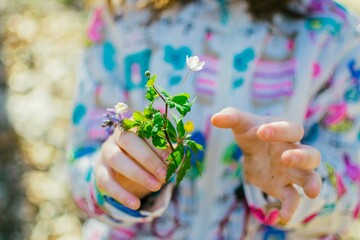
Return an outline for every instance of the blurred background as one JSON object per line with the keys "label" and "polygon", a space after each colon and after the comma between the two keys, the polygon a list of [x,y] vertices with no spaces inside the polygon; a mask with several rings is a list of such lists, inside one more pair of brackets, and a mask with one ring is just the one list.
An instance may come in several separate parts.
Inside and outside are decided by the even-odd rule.
{"label": "blurred background", "polygon": [[[67,186],[64,164],[65,157],[64,150],[68,133],[75,84],[76,68],[82,51],[86,43],[85,34],[85,27],[89,10],[95,0],[0,0],[0,214],[0,240],[20,240],[24,239],[37,240],[81,240],[81,216],[71,199],[71,195]],[[360,13],[360,0],[342,0],[342,2]],[[348,239],[360,239],[360,224],[357,223]]]}

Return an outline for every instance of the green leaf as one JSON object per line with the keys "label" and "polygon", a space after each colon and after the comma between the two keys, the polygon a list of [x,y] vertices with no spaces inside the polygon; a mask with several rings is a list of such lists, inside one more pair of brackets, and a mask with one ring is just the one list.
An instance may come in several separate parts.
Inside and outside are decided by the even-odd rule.
{"label": "green leaf", "polygon": [[155,109],[152,107],[147,107],[149,108],[144,108],[143,113],[144,116],[148,119],[152,119],[154,114],[161,111],[158,111],[160,110]]}
{"label": "green leaf", "polygon": [[175,159],[176,162],[179,166],[182,161],[184,154],[184,150],[185,150],[183,145],[181,144],[179,144],[175,149],[174,153],[175,152],[176,152]]}
{"label": "green leaf", "polygon": [[185,136],[186,132],[184,128],[184,124],[181,118],[177,123],[177,132],[180,139],[181,139]]}
{"label": "green leaf", "polygon": [[175,103],[175,107],[178,112],[183,116],[184,116],[189,112],[191,111],[191,107],[190,103],[189,105],[181,105],[183,106],[176,104]]}
{"label": "green leaf", "polygon": [[177,147],[175,149],[170,155],[167,160],[168,161],[172,162],[174,161],[178,167],[179,165],[182,161],[182,160],[184,153],[184,146],[182,145],[177,145]]}
{"label": "green leaf", "polygon": [[159,130],[160,130],[157,126],[153,126],[151,133],[151,137],[152,135],[153,137],[158,135]]}
{"label": "green leaf", "polygon": [[175,123],[179,123],[178,122],[180,119],[177,115],[172,112],[171,113],[172,117]]}
{"label": "green leaf", "polygon": [[123,126],[124,130],[129,130],[135,127],[140,126],[141,123],[138,122],[134,120],[130,119],[127,119],[127,118],[123,120]]}
{"label": "green leaf", "polygon": [[170,100],[166,100],[166,104],[168,105],[170,109],[174,108],[176,105],[175,103]]}
{"label": "green leaf", "polygon": [[153,118],[153,122],[154,126],[156,126],[160,128],[164,126],[164,122],[165,122],[163,115],[160,112],[156,112],[158,113],[154,114]]}
{"label": "green leaf", "polygon": [[165,138],[161,137],[156,135],[157,136],[152,136],[152,143],[156,148],[161,149],[166,149],[167,147],[167,142]]}
{"label": "green leaf", "polygon": [[200,149],[201,152],[203,150],[203,146],[200,144],[199,144],[192,140],[188,140],[184,141],[184,144],[188,145],[192,150],[196,155]]}
{"label": "green leaf", "polygon": [[197,170],[200,176],[201,176],[202,172],[203,165],[197,158],[197,154],[199,150],[202,151],[203,149],[202,145],[199,144],[194,141],[190,140],[187,142],[190,152],[191,150],[191,154],[195,159]]}
{"label": "green leaf", "polygon": [[187,105],[191,105],[191,104],[188,100],[190,96],[190,95],[186,93],[182,93],[177,95],[176,95],[171,98],[170,100],[177,104],[182,106]]}
{"label": "green leaf", "polygon": [[161,93],[162,93],[164,97],[169,98],[171,98],[171,96],[169,92],[168,91],[161,87],[157,87]]}
{"label": "green leaf", "polygon": [[167,180],[167,183],[175,172],[178,166],[176,165],[175,161],[171,161],[167,168],[166,182]]}
{"label": "green leaf", "polygon": [[187,100],[191,97],[190,96],[188,93],[181,93],[179,94],[178,94],[172,97],[171,99],[172,101],[177,103],[180,104],[184,104],[190,101]]}
{"label": "green leaf", "polygon": [[200,161],[196,160],[196,166],[199,174],[201,177],[202,173],[203,169],[202,170],[203,166],[203,165]]}
{"label": "green leaf", "polygon": [[191,109],[192,103],[189,102],[188,99],[190,95],[186,94],[187,93],[184,93],[173,96],[171,99],[170,98],[167,102],[167,103],[171,109],[175,107],[178,112],[183,116],[185,116]]}
{"label": "green leaf", "polygon": [[157,92],[152,88],[148,88],[146,92],[145,97],[147,99],[151,102],[153,102],[154,101],[157,96],[158,98]]}
{"label": "green leaf", "polygon": [[190,169],[191,163],[190,165],[191,155],[189,150],[186,150],[185,155],[183,161],[183,162],[180,167],[179,171],[177,175],[176,182],[177,185],[179,185],[181,181],[182,181],[186,174],[186,172]]}
{"label": "green leaf", "polygon": [[136,132],[139,137],[141,138],[145,138],[145,134],[144,131],[140,131],[140,130]]}
{"label": "green leaf", "polygon": [[153,87],[156,81],[157,76],[155,75],[157,74],[153,74],[148,80],[146,84],[147,89],[148,88]]}
{"label": "green leaf", "polygon": [[143,125],[142,126],[141,131],[143,132],[143,136],[141,136],[147,138],[145,139],[150,139],[150,138],[152,135],[153,128],[151,123],[149,122],[147,122]]}
{"label": "green leaf", "polygon": [[179,147],[176,147],[174,151],[170,154],[167,160],[167,161],[172,162],[174,162],[178,167],[178,164],[176,160],[178,157],[182,157],[180,155],[180,153],[177,148]]}
{"label": "green leaf", "polygon": [[132,116],[135,121],[141,122],[146,121],[146,119],[144,115],[140,112],[139,111],[135,111]]}
{"label": "green leaf", "polygon": [[170,140],[174,143],[177,142],[177,137],[176,130],[171,121],[169,120],[167,120],[167,131],[169,135]]}

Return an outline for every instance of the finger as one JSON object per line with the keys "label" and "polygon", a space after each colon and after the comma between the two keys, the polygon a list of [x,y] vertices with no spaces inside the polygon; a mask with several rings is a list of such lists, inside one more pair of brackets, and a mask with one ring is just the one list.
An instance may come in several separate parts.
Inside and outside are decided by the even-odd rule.
{"label": "finger", "polygon": [[140,166],[132,159],[125,153],[121,151],[116,145],[107,146],[103,154],[104,159],[109,166],[127,178],[136,183],[152,191],[158,191],[161,187],[161,182],[156,178],[149,173]]}
{"label": "finger", "polygon": [[294,122],[285,121],[281,121],[279,122],[275,122],[264,124],[260,126],[257,132],[257,136],[258,136],[260,140],[267,141],[271,141],[292,142],[296,142],[300,141],[303,137],[304,133],[304,130],[301,124]]}
{"label": "finger", "polygon": [[231,128],[235,133],[239,133],[240,134],[248,130],[256,125],[259,119],[259,118],[252,114],[240,111],[238,109],[231,107],[229,107],[224,109],[212,116],[211,121],[214,126],[220,128]]}
{"label": "finger", "polygon": [[295,188],[291,185],[288,185],[281,190],[281,194],[280,199],[282,203],[281,205],[280,214],[280,218],[285,222],[291,221],[290,220],[294,214],[300,201],[300,198],[298,193]]}
{"label": "finger", "polygon": [[135,134],[131,132],[124,131],[119,134],[120,136],[115,139],[117,144],[124,150],[136,161],[148,171],[162,181],[165,181],[166,177],[166,167],[162,159],[140,138]]}
{"label": "finger", "polygon": [[104,165],[101,164],[97,166],[95,174],[96,181],[99,188],[105,191],[108,195],[112,197],[125,206],[134,210],[138,209],[140,206],[140,199],[135,196],[127,191],[117,183],[113,177],[109,168]]}
{"label": "finger", "polygon": [[171,152],[171,148],[163,149],[159,149],[154,146],[153,145],[151,140],[147,139],[145,139],[145,141],[148,145],[159,157],[165,164],[165,165],[169,165],[167,164],[170,162],[166,161],[169,156],[170,155],[172,151]]}
{"label": "finger", "polygon": [[283,152],[281,156],[281,159],[284,164],[289,167],[305,170],[312,170],[318,167],[321,161],[321,156],[320,152],[316,149],[312,147],[301,145],[300,148],[296,149],[290,149]]}
{"label": "finger", "polygon": [[303,188],[304,192],[308,197],[313,198],[317,197],[320,192],[322,184],[320,175],[317,173],[313,171],[297,170],[293,170],[289,172],[289,177],[292,182]]}

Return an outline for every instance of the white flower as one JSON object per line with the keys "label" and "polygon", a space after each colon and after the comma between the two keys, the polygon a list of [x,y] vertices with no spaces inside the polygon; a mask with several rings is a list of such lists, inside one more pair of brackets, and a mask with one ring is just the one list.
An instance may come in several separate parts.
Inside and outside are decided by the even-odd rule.
{"label": "white flower", "polygon": [[123,114],[127,112],[128,110],[128,105],[124,103],[120,102],[118,103],[114,106],[114,107],[116,114]]}
{"label": "white flower", "polygon": [[202,69],[205,64],[205,62],[200,62],[199,57],[197,56],[192,56],[190,57],[186,56],[186,61],[187,65],[190,69],[192,71],[198,71],[202,70]]}

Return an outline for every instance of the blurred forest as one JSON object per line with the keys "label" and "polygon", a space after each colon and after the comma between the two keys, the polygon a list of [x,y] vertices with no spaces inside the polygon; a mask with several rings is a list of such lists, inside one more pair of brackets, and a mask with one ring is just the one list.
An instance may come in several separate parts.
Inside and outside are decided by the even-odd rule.
{"label": "blurred forest", "polygon": [[[65,158],[64,151],[67,137],[75,84],[76,67],[86,41],[85,36],[85,24],[92,1],[70,0],[0,0],[0,162],[0,236],[0,240],[19,240],[23,239],[38,240],[81,240],[81,216],[71,199],[71,195],[66,182]],[[341,0],[346,4],[360,13],[360,0]],[[360,224],[357,223],[348,239],[360,239]]]}

